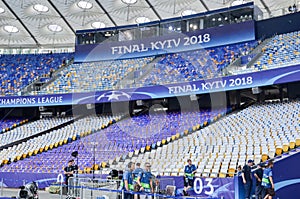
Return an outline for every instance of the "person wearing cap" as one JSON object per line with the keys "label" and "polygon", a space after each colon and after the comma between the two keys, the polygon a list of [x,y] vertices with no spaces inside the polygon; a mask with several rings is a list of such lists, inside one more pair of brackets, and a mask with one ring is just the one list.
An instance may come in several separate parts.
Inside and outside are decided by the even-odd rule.
{"label": "person wearing cap", "polygon": [[262,185],[261,185],[263,174],[263,163],[259,163],[261,164],[258,164],[257,169],[254,173],[254,177],[256,178],[256,182],[255,193],[256,199],[263,199],[263,189],[264,189]]}
{"label": "person wearing cap", "polygon": [[195,165],[193,164],[192,163],[191,159],[187,159],[188,165],[185,166],[184,171],[184,188],[183,193],[184,195],[188,195],[187,191],[191,188],[193,187],[194,177],[196,172],[196,168],[197,169]]}
{"label": "person wearing cap", "polygon": [[137,183],[140,187],[140,191],[143,191],[149,193],[154,193],[153,185],[152,180],[152,174],[150,170],[151,166],[150,163],[145,163],[145,168],[138,174]]}
{"label": "person wearing cap", "polygon": [[247,164],[243,167],[242,172],[242,176],[241,174],[243,182],[245,191],[245,199],[250,199],[251,192],[252,186],[252,181],[251,168],[254,164],[254,161],[250,159]]}
{"label": "person wearing cap", "polygon": [[262,180],[262,183],[261,183],[264,188],[264,191],[266,195],[265,194],[264,199],[273,199],[271,198],[275,195],[274,184],[272,172],[272,170],[274,163],[271,161],[269,161],[267,165],[267,167],[268,168],[264,169]]}

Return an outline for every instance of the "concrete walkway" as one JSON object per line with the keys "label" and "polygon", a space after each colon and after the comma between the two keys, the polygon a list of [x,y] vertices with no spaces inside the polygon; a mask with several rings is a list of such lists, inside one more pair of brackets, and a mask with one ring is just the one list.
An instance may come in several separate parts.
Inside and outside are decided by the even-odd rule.
{"label": "concrete walkway", "polygon": [[[8,188],[4,188],[3,190],[3,194],[1,195],[0,193],[0,197],[4,197],[15,198],[18,196],[19,189]],[[39,190],[39,199],[58,199],[62,198],[57,194],[50,194],[50,193],[43,190]],[[62,197],[64,199],[67,197],[65,196]]]}

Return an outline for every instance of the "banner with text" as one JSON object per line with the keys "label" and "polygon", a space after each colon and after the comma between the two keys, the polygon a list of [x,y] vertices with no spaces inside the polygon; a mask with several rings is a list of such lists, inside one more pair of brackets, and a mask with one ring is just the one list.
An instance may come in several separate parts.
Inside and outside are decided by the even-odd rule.
{"label": "banner with text", "polygon": [[[234,178],[195,178],[193,182],[193,186],[188,192],[188,193],[191,197],[208,198],[219,198],[234,199],[235,188],[234,183]],[[169,179],[173,178],[175,182],[176,190],[176,195],[178,196],[182,196],[183,194],[184,177],[182,176],[165,176],[167,177],[162,177],[161,181],[165,178]]]}
{"label": "banner with text", "polygon": [[[235,187],[233,178],[195,178],[193,183],[193,187],[188,191],[191,197],[210,198],[219,198],[234,199]],[[3,182],[3,187],[17,188],[27,183],[34,181],[38,183],[38,187],[42,189],[49,186],[58,180],[59,173],[45,173],[7,172],[0,172]],[[159,182],[160,190],[165,190],[167,185],[176,185],[176,196],[183,196],[183,190],[184,180],[183,176],[159,176]],[[91,174],[79,174],[79,178],[85,178],[89,179],[92,177]],[[102,176],[96,174],[94,177],[99,179]],[[104,175],[102,177],[106,178]]]}
{"label": "banner with text", "polygon": [[242,23],[223,26],[190,32],[184,33],[172,33],[167,35],[147,38],[139,40],[106,42],[99,44],[77,45],[75,52],[75,62],[91,62],[103,60],[125,59],[146,56],[150,56],[183,51],[194,50],[237,43],[246,41],[255,40],[255,30],[254,21],[248,21]]}
{"label": "banner with text", "polygon": [[16,96],[0,97],[0,107],[15,107],[38,106],[48,106],[80,104],[88,104],[112,102],[122,101],[137,100],[154,99],[181,96],[188,95],[201,94],[213,92],[218,92],[241,89],[257,87],[291,82],[300,81],[300,65],[292,66],[258,72],[236,75],[198,81],[164,85],[160,85],[145,87],[116,90],[96,91],[97,92],[82,93],[56,94],[49,95],[29,96]]}

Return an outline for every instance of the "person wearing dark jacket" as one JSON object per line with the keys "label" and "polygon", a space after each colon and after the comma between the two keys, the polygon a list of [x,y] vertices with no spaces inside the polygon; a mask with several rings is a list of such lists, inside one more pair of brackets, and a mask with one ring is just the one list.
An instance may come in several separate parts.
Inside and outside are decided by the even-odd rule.
{"label": "person wearing dark jacket", "polygon": [[256,199],[263,199],[263,189],[264,189],[262,185],[261,185],[263,174],[263,164],[261,163],[262,164],[258,164],[257,169],[254,173],[254,177],[256,178],[256,182],[255,193]]}
{"label": "person wearing dark jacket", "polygon": [[253,166],[254,162],[253,160],[248,160],[248,163],[243,167],[242,172],[242,176],[241,174],[243,182],[245,191],[245,199],[250,199],[251,192],[252,186],[252,182],[251,167]]}

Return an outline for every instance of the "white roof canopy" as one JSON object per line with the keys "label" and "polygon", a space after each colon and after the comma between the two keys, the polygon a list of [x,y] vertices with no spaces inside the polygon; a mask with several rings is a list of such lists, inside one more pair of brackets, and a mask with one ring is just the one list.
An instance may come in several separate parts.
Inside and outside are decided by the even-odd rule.
{"label": "white roof canopy", "polygon": [[[121,26],[176,17],[218,9],[242,3],[247,3],[252,1],[240,0],[20,0],[16,1],[8,0],[2,0],[0,3],[0,46],[5,48],[14,47],[20,48],[29,47],[51,46],[60,47],[71,47],[75,45],[75,30]],[[300,1],[289,0],[285,1],[279,0],[254,0],[254,4],[258,6],[263,12],[265,18],[281,15],[288,12],[288,7],[295,4],[299,9],[300,5]]]}

